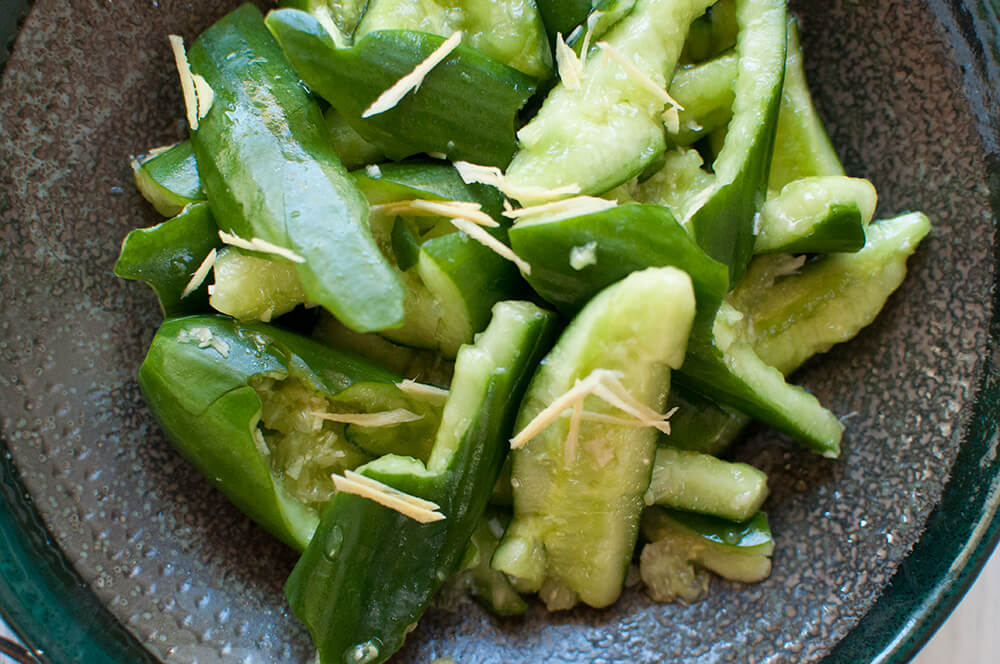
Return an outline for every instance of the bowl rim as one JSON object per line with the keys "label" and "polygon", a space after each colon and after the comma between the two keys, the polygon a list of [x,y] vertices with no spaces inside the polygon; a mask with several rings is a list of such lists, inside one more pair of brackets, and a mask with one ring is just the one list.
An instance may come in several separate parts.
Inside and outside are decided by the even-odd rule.
{"label": "bowl rim", "polygon": [[[982,359],[980,379],[949,479],[914,548],[903,560],[875,603],[846,636],[835,644],[823,661],[827,664],[863,663],[902,664],[914,657],[959,603],[1000,541],[1000,427],[1000,293],[996,287],[1000,273],[1000,153],[1000,123],[980,117],[979,130],[984,143],[994,230],[992,307],[986,353]],[[80,576],[51,535],[21,481],[6,441],[0,436],[0,616],[43,664],[61,664],[72,661],[100,661],[115,664],[160,662],[115,617]],[[961,42],[966,93],[983,95],[987,113],[999,118],[1000,62],[989,47],[1000,48],[1000,16],[993,0],[945,0],[929,2],[954,47]],[[0,77],[6,66],[7,48],[22,24],[16,19],[0,23]],[[24,17],[33,0],[0,0],[8,16]],[[972,16],[965,4],[976,4],[977,14]]]}

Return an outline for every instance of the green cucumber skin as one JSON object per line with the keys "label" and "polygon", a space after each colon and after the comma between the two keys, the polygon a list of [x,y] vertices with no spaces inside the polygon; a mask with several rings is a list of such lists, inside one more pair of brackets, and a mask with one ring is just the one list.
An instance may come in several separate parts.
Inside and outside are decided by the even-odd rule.
{"label": "green cucumber skin", "polygon": [[466,46],[460,45],[426,77],[418,90],[409,93],[391,110],[365,118],[360,117],[378,96],[407,74],[445,40],[435,35],[404,31],[382,31],[369,34],[349,49],[338,49],[320,23],[307,14],[294,9],[272,10],[266,21],[300,76],[311,89],[331,103],[362,137],[377,146],[393,160],[420,153],[444,153],[450,158],[506,168],[517,146],[514,134],[515,115],[535,91],[535,80]]}
{"label": "green cucumber skin", "polygon": [[[586,604],[597,607],[610,605],[619,595],[638,532],[638,523],[644,504],[642,496],[648,486],[657,437],[654,429],[583,422],[580,428],[580,446],[570,458],[564,445],[569,419],[561,418],[511,454],[515,516],[493,559],[493,567],[515,577],[524,587],[538,591],[546,581],[562,585]],[[516,430],[520,430],[547,405],[597,368],[621,372],[623,385],[637,398],[656,410],[664,408],[671,369],[681,363],[695,306],[690,279],[685,273],[670,267],[643,270],[602,291],[578,314],[536,372],[520,410]],[[593,398],[585,406],[598,412],[618,412]],[[612,450],[611,456],[598,457],[600,451]]]}
{"label": "green cucumber skin", "polygon": [[910,213],[871,224],[866,230],[866,246],[856,253],[833,254],[805,266],[797,273],[776,280],[772,278],[759,286],[750,283],[734,292],[735,300],[748,311],[755,338],[753,344],[762,359],[786,373],[793,371],[814,354],[825,352],[834,345],[848,340],[873,321],[888,299],[905,278],[907,261],[931,228],[929,219],[923,213]]}
{"label": "green cucumber skin", "polygon": [[396,275],[378,250],[367,224],[368,204],[333,152],[320,108],[299,83],[299,77],[285,59],[255,6],[245,4],[204,32],[188,51],[193,72],[201,74],[216,93],[212,107],[191,134],[200,173],[218,226],[245,239],[257,237],[294,251],[306,260],[295,268],[311,301],[321,305],[358,332],[399,326],[403,318],[403,290]]}
{"label": "green cucumber skin", "polygon": [[132,230],[123,241],[120,255],[114,267],[114,273],[119,277],[143,281],[152,287],[156,293],[165,318],[209,311],[208,293],[204,283],[185,298],[182,293],[198,268],[210,252],[221,247],[216,224],[206,202],[191,204],[177,216],[152,227]]}
{"label": "green cucumber skin", "polygon": [[[760,359],[738,325],[724,322],[728,304],[718,309],[700,309],[692,332],[688,355],[681,370],[675,373],[677,385],[717,402],[737,409],[789,435],[811,450],[830,458],[839,456],[843,426],[837,418],[801,387],[785,382],[783,374]],[[724,326],[722,333],[734,335],[731,344],[720,338],[720,323]]]}
{"label": "green cucumber skin", "polygon": [[[248,383],[251,377],[260,375],[287,376],[294,372],[321,392],[332,396],[361,381],[393,385],[399,378],[353,356],[320,346],[306,338],[262,324],[244,324],[218,315],[171,318],[160,327],[139,370],[138,381],[149,408],[179,452],[243,512],[293,548],[303,550],[319,522],[316,514],[285,491],[259,452],[252,435],[261,413],[261,399]],[[183,332],[199,328],[209,329],[212,339],[227,351],[224,358],[214,346],[200,347],[197,342],[179,340]]]}
{"label": "green cucumber skin", "polygon": [[736,47],[740,60],[740,74],[736,80],[733,113],[722,149],[712,166],[717,176],[713,193],[689,220],[695,238],[708,254],[730,268],[730,285],[737,284],[754,252],[754,217],[765,198],[779,111],[786,56],[786,9],[784,0],[738,0],[737,15],[741,27]]}
{"label": "green cucumber skin", "polygon": [[474,346],[466,347],[459,356],[454,389],[449,397],[435,447],[428,465],[400,457],[382,457],[358,471],[407,493],[436,502],[447,519],[424,525],[357,495],[339,492],[327,506],[316,534],[284,587],[293,611],[308,628],[324,662],[342,662],[357,647],[368,642],[378,646],[370,662],[383,662],[394,653],[427,607],[434,593],[458,566],[486,505],[504,460],[518,404],[534,367],[548,348],[554,331],[554,317],[524,301],[497,304],[493,321]]}
{"label": "green cucumber skin", "polygon": [[148,158],[135,165],[134,177],[137,188],[146,200],[161,214],[167,217],[175,217],[189,204],[205,200],[196,160],[190,141],[182,141],[164,152]]}
{"label": "green cucumber skin", "polygon": [[834,175],[844,175],[844,170],[815,107],[805,79],[802,51],[795,16],[790,16],[787,23],[787,39],[788,47],[785,82],[783,88],[768,184],[771,190],[778,191],[789,183],[806,177]]}
{"label": "green cucumber skin", "polygon": [[770,195],[760,211],[758,232],[754,248],[755,254],[776,253],[821,253],[852,252],[860,250],[865,245],[865,228],[873,217],[877,202],[877,195],[874,187],[868,180],[836,176],[814,176],[796,180],[784,186],[779,193]]}
{"label": "green cucumber skin", "polygon": [[[760,257],[752,263],[744,280],[729,297],[734,305],[749,316],[753,349],[764,362],[789,375],[815,354],[825,352],[836,344],[846,342],[873,321],[893,291],[902,283],[906,270],[906,261],[929,231],[930,223],[924,214],[912,213],[874,223],[867,230],[866,247],[855,253],[835,254],[806,265],[794,274],[776,280],[763,261],[774,261],[779,257]],[[680,407],[671,421],[671,436],[660,441],[670,445],[716,455],[723,452],[750,420],[746,415],[679,387],[671,392],[670,405]],[[802,303],[815,303],[804,309]]]}
{"label": "green cucumber skin", "polygon": [[535,0],[546,30],[551,40],[555,40],[557,33],[562,33],[564,37],[569,35],[571,31],[585,20],[593,8],[593,0]]}
{"label": "green cucumber skin", "polygon": [[685,109],[679,112],[680,132],[669,137],[672,144],[680,146],[690,146],[717,128],[725,126],[731,118],[734,99],[733,82],[738,74],[738,56],[733,50],[706,62],[681,68],[676,71],[668,92]]}
{"label": "green cucumber skin", "polygon": [[463,42],[491,58],[538,80],[547,80],[553,74],[553,58],[541,16],[533,0],[462,0],[458,1],[424,0],[417,2],[410,0],[368,0],[368,8],[354,36],[355,41],[361,41],[368,33],[386,30],[405,30],[429,33],[446,38],[461,29]]}
{"label": "green cucumber skin", "polygon": [[[666,103],[640,83],[623,73],[618,64],[602,64],[603,57],[596,46],[584,63],[582,87],[573,91],[560,83],[549,93],[537,115],[517,133],[520,147],[507,171],[507,181],[513,186],[538,186],[548,190],[575,184],[583,194],[601,194],[642,173],[666,148],[662,116]],[[667,89],[679,57],[688,25],[711,4],[708,0],[638,0],[633,11],[609,30],[604,39],[626,58],[630,58],[642,72]]]}
{"label": "green cucumber skin", "polygon": [[647,504],[658,504],[665,507],[708,515],[732,521],[743,521],[751,518],[761,507],[768,495],[766,475],[752,466],[742,463],[731,463],[706,454],[663,447],[657,450],[654,462],[651,482],[645,498]]}
{"label": "green cucumber skin", "polygon": [[[400,267],[412,260],[418,270],[432,270],[449,283],[447,299],[444,293],[436,293],[440,306],[425,305],[421,310],[439,312],[450,320],[467,320],[467,333],[459,343],[470,343],[474,334],[482,330],[489,321],[492,308],[497,302],[516,297],[522,287],[518,272],[514,265],[480,243],[457,231],[421,241],[414,237],[417,247],[405,241],[400,222],[394,229],[400,228],[396,238],[400,250],[409,257]],[[453,200],[479,203],[483,211],[500,223],[500,227],[487,230],[498,239],[506,243],[509,220],[502,216],[502,196],[495,188],[479,184],[465,184],[451,164],[440,160],[426,161],[415,160],[380,166],[377,175],[363,171],[353,174],[360,187],[373,203],[412,199]],[[405,326],[387,334],[400,343],[421,347],[428,345],[427,340],[416,339]],[[458,351],[458,343],[454,347],[442,348],[451,358]]]}
{"label": "green cucumber skin", "polygon": [[[535,291],[563,312],[572,313],[578,310],[598,292],[635,271],[650,267],[674,266],[688,273],[699,297],[720,300],[729,288],[726,268],[706,255],[664,206],[627,203],[601,212],[553,221],[521,221],[509,230],[510,243],[515,252],[532,266],[532,272],[524,277]],[[592,245],[595,262],[578,270],[570,265],[572,249]]]}

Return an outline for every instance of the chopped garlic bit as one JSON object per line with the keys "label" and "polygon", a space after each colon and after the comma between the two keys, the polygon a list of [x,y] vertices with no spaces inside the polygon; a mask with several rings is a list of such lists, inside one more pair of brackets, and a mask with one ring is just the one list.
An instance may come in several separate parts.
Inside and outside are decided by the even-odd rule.
{"label": "chopped garlic bit", "polygon": [[555,51],[559,77],[565,88],[571,90],[579,90],[582,86],[582,81],[584,72],[582,63],[576,53],[564,41],[561,33],[557,33],[557,37]]}
{"label": "chopped garlic bit", "polygon": [[448,156],[444,153],[438,152],[427,152],[426,154],[430,157],[435,159],[442,160],[447,160]]}
{"label": "chopped garlic bit", "polygon": [[409,379],[405,379],[395,385],[402,391],[410,395],[420,397],[426,399],[429,403],[442,404],[446,400],[449,394],[448,390],[435,386],[419,382]]}
{"label": "chopped garlic bit", "polygon": [[462,31],[456,31],[408,74],[399,79],[396,83],[382,93],[362,114],[363,119],[389,110],[397,105],[408,92],[418,89],[426,76],[434,67],[445,59],[459,44],[462,38]]}
{"label": "chopped garlic bit", "polygon": [[542,216],[579,216],[599,212],[617,206],[617,201],[588,196],[575,196],[575,197],[543,204],[519,208],[503,212],[506,217],[519,220],[524,218]]}
{"label": "chopped garlic bit", "polygon": [[483,211],[479,203],[464,201],[435,201],[420,199],[414,199],[374,205],[370,206],[373,213],[389,214],[403,214],[417,216],[441,216],[464,219],[479,225],[490,227],[498,227],[499,223]]}
{"label": "chopped garlic bit", "polygon": [[455,161],[453,165],[466,184],[477,183],[485,184],[496,188],[507,197],[517,200],[538,201],[548,201],[577,194],[581,191],[579,185],[571,184],[551,189],[538,186],[519,186],[508,184],[499,168],[475,164],[463,161]]}
{"label": "chopped garlic bit", "polygon": [[652,93],[664,103],[679,111],[684,109],[664,88],[643,72],[628,58],[606,41],[601,41],[596,44],[601,48],[605,56],[613,60],[631,77],[642,87]]}
{"label": "chopped garlic bit", "polygon": [[575,270],[579,271],[586,267],[597,263],[596,249],[597,245],[597,241],[592,241],[580,246],[575,246],[570,250],[569,264]]}
{"label": "chopped garlic bit", "polygon": [[214,247],[208,254],[194,273],[192,277],[182,292],[181,299],[185,298],[195,291],[202,283],[208,275],[213,266],[217,256],[217,252]]}
{"label": "chopped garlic bit", "polygon": [[182,329],[178,335],[177,340],[182,343],[197,342],[199,348],[206,348],[211,347],[224,358],[228,357],[230,347],[227,342],[214,336],[209,328],[205,327],[195,327],[188,329]]}
{"label": "chopped garlic bit", "polygon": [[385,427],[420,420],[423,416],[401,408],[373,413],[334,413],[308,410],[305,413],[321,420],[370,427]]}
{"label": "chopped garlic bit", "polygon": [[[517,450],[561,417],[567,409],[572,409],[569,432],[564,449],[569,460],[575,456],[580,420],[641,427],[652,427],[669,435],[670,429],[668,420],[677,409],[662,415],[633,396],[621,382],[617,373],[606,369],[596,369],[582,380],[578,379],[573,387],[536,415],[510,442],[511,448]],[[589,395],[599,398],[609,405],[630,415],[632,420],[583,410],[583,402]]]}
{"label": "chopped garlic bit", "polygon": [[376,164],[370,164],[365,166],[365,171],[367,176],[373,178],[380,178],[382,174],[380,167]]}
{"label": "chopped garlic bit", "polygon": [[440,507],[435,503],[418,498],[400,491],[388,485],[349,470],[342,476],[336,475],[332,476],[335,487],[338,492],[351,493],[371,500],[421,523],[426,523],[443,520],[445,516],[439,511]]}
{"label": "chopped garlic bit", "polygon": [[451,223],[460,231],[464,232],[472,239],[482,244],[503,258],[514,263],[523,274],[530,275],[532,266],[515,254],[512,249],[488,233],[480,226],[461,218],[451,218]]}
{"label": "chopped garlic bit", "polygon": [[218,235],[223,243],[240,248],[261,253],[276,255],[296,263],[305,263],[305,258],[289,249],[274,244],[260,238],[243,239],[236,235],[219,230]]}

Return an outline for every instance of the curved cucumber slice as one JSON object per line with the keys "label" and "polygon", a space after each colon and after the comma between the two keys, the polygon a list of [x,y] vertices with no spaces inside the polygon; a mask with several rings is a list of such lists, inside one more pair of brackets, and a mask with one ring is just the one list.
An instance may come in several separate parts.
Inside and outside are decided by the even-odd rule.
{"label": "curved cucumber slice", "polygon": [[761,257],[759,266],[755,260],[746,280],[732,295],[732,301],[749,313],[748,327],[754,331],[753,345],[761,359],[786,373],[793,371],[811,356],[849,339],[874,320],[892,292],[902,283],[906,273],[906,261],[931,228],[927,215],[911,213],[871,224],[866,230],[867,239],[864,247],[856,253],[832,254],[807,265],[791,275],[781,268],[779,257]]}
{"label": "curved cucumber slice", "polygon": [[681,146],[691,145],[717,128],[725,126],[731,119],[735,93],[733,83],[737,78],[739,70],[739,59],[735,51],[729,51],[707,62],[680,68],[675,73],[669,89],[670,95],[684,108],[679,114],[680,133],[670,136],[671,143]]}
{"label": "curved cucumber slice", "polygon": [[734,521],[743,521],[752,517],[761,507],[768,495],[766,474],[748,464],[728,462],[706,454],[663,447],[657,450],[650,485],[645,495],[646,503],[713,516]]}
{"label": "curved cucumber slice", "polygon": [[[665,101],[613,62],[605,64],[600,50],[595,47],[586,57],[581,88],[571,90],[561,83],[554,88],[533,120],[518,132],[520,147],[506,174],[511,186],[533,186],[551,189],[574,184],[585,194],[603,193],[641,173],[665,148],[662,114],[665,108]],[[711,3],[707,0],[639,0],[634,9],[605,35],[605,40],[644,74],[665,90],[673,74],[689,25]]]}
{"label": "curved cucumber slice", "polygon": [[713,400],[733,407],[790,435],[812,450],[831,458],[838,457],[843,426],[837,418],[820,404],[816,398],[798,386],[787,383],[782,373],[762,360],[755,352],[742,314],[724,302],[718,310],[700,309],[691,340],[688,356],[681,371],[676,376],[677,383]]}
{"label": "curved cucumber slice", "polygon": [[152,227],[136,229],[130,232],[123,242],[120,255],[114,267],[114,273],[119,277],[143,281],[153,288],[157,295],[163,314],[167,317],[206,312],[208,308],[207,288],[203,284],[185,298],[183,292],[201,264],[211,251],[221,246],[216,225],[207,204],[202,202],[188,206],[177,216]]}
{"label": "curved cucumber slice", "polygon": [[290,311],[308,300],[305,291],[293,265],[283,261],[273,260],[232,247],[225,247],[218,255],[213,268],[214,282],[209,300],[213,309],[241,320],[258,320],[267,322]]}
{"label": "curved cucumber slice", "polygon": [[326,29],[311,15],[291,8],[269,12],[267,23],[300,76],[310,88],[332,104],[358,133],[394,160],[424,152],[445,154],[452,158],[505,168],[516,148],[514,128],[516,114],[535,91],[536,80],[487,56],[472,47],[460,44],[424,78],[420,88],[405,95],[394,108],[363,119],[362,114],[381,94],[414,69],[445,41],[442,37],[422,32],[385,30],[367,34],[350,48],[338,48]]}
{"label": "curved cucumber slice", "polygon": [[877,201],[876,190],[869,180],[840,176],[816,176],[793,181],[786,185],[777,196],[769,197],[760,211],[759,228],[754,247],[755,254],[776,253],[818,253],[851,252],[861,249],[865,243],[865,228],[873,217]]}
{"label": "curved cucumber slice", "polygon": [[[578,599],[594,607],[606,606],[618,598],[637,536],[644,492],[648,488],[657,433],[651,428],[583,420],[577,439],[568,441],[570,417],[563,415],[512,454],[512,485],[514,489],[514,518],[493,558],[493,567],[515,577],[519,589],[542,590],[549,599],[559,597],[559,605],[549,600],[550,608],[569,608]],[[600,293],[580,312],[539,367],[518,414],[517,432],[551,403],[597,369],[615,371],[634,398],[659,411],[665,405],[670,370],[682,363],[695,305],[690,279],[685,273],[670,267],[638,271]],[[582,405],[587,411],[620,417],[623,413],[590,395]]]}
{"label": "curved cucumber slice", "polygon": [[554,318],[526,301],[498,303],[492,321],[474,346],[465,346],[457,359],[454,388],[449,396],[428,463],[389,454],[363,466],[358,472],[409,494],[436,503],[446,519],[423,524],[368,499],[349,493],[337,493],[324,510],[319,528],[284,586],[291,608],[309,630],[324,662],[358,661],[359,651],[372,663],[385,661],[399,647],[444,581],[456,570],[489,500],[492,488],[507,454],[507,438],[530,373],[549,344]]}
{"label": "curved cucumber slice", "polygon": [[267,28],[258,8],[246,3],[207,29],[193,44],[188,54],[193,72],[202,75],[214,92],[214,102],[191,135],[199,170],[217,225],[245,239],[259,238],[297,254],[296,271],[310,300],[322,306],[358,332],[400,325],[403,317],[403,290],[390,266],[380,253],[367,226],[368,204],[333,151],[318,104],[299,83],[299,78]]}
{"label": "curved cucumber slice", "polygon": [[692,280],[698,296],[721,299],[728,289],[728,274],[723,266],[706,255],[663,206],[629,203],[595,213],[571,218],[535,219],[521,221],[510,229],[509,236],[515,252],[532,266],[532,272],[524,277],[540,295],[563,311],[575,312],[595,294],[634,271],[649,267],[674,266],[686,272]]}
{"label": "curved cucumber slice", "polygon": [[786,61],[786,70],[768,183],[769,188],[776,191],[781,190],[786,184],[805,177],[831,175],[844,175],[844,170],[814,105],[806,82],[803,63],[803,54],[798,35],[797,23],[794,17],[789,17],[787,24],[788,51]]}
{"label": "curved cucumber slice", "polygon": [[694,514],[651,508],[643,515],[642,532],[651,541],[643,549],[640,560],[640,573],[653,600],[667,602],[680,599],[689,603],[701,599],[708,587],[708,577],[700,570],[709,570],[727,579],[745,583],[756,583],[768,577],[771,570],[770,559],[774,546],[766,516],[762,511],[746,522],[738,523]]}
{"label": "curved cucumber slice", "polygon": [[463,33],[463,42],[502,63],[538,79],[545,79],[552,74],[552,56],[539,10],[531,0],[424,0],[420,2],[409,0],[369,0],[368,8],[354,36],[355,40],[361,40],[367,34],[382,30],[407,30],[424,32],[446,37],[460,29]]}
{"label": "curved cucumber slice", "polygon": [[133,166],[135,183],[141,195],[161,214],[168,217],[178,215],[185,206],[191,203],[205,200],[196,160],[190,141],[183,141],[162,152],[143,159],[133,161]]}
{"label": "curved cucumber slice", "polygon": [[733,115],[728,127],[724,143],[713,164],[715,183],[704,192],[705,202],[691,217],[690,224],[696,239],[709,255],[730,267],[730,284],[737,284],[753,252],[755,215],[766,194],[767,181],[780,101],[786,54],[786,9],[784,0],[737,0],[737,17],[740,29],[736,49],[739,59],[739,74],[734,85]]}

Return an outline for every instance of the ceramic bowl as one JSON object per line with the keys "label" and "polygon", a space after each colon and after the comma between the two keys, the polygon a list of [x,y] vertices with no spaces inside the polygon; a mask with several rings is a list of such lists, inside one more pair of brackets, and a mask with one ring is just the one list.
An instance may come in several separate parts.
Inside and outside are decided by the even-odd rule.
{"label": "ceramic bowl", "polygon": [[[717,581],[708,600],[690,606],[653,604],[636,589],[607,611],[581,609],[551,616],[535,605],[523,618],[500,621],[468,602],[430,610],[397,659],[425,663],[444,655],[458,662],[826,662],[906,661],[959,599],[997,540],[999,391],[994,285],[997,260],[993,205],[997,194],[998,13],[986,2],[816,1],[794,2],[801,21],[809,81],[848,173],[871,179],[879,190],[878,217],[918,208],[930,214],[935,229],[909,263],[910,275],[876,322],[852,341],[809,363],[795,378],[847,421],[844,454],[838,461],[809,455],[773,432],[756,427],[733,453],[769,472],[773,492],[767,506],[778,544],[771,579],[751,587]],[[145,285],[115,279],[110,271],[126,231],[158,220],[132,187],[129,155],[184,137],[182,102],[166,38],[169,32],[193,38],[234,2],[35,0],[6,65],[0,90],[0,417],[0,612],[44,662],[307,663],[314,657],[307,634],[288,611],[280,588],[296,557],[226,503],[166,442],[144,405],[134,376],[161,315]],[[0,25],[5,39],[15,33],[28,2],[0,1]]]}

